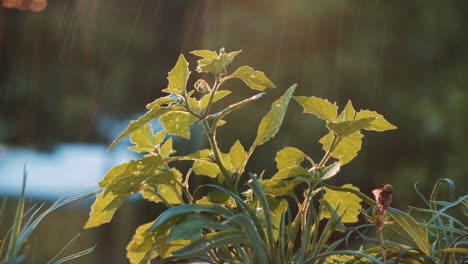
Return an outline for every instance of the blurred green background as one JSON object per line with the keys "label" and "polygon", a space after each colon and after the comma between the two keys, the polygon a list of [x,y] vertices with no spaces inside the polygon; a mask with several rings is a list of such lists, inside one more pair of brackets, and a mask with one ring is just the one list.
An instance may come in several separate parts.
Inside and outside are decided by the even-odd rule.
{"label": "blurred green background", "polygon": [[[351,183],[370,195],[371,190],[387,183],[395,185],[394,206],[403,209],[410,204],[420,204],[412,186],[417,180],[426,194],[436,178],[447,177],[453,179],[461,191],[465,185],[468,168],[468,35],[468,1],[413,0],[371,1],[357,0],[239,1],[123,0],[49,0],[47,9],[40,14],[0,8],[0,146],[0,168],[8,166],[5,156],[10,148],[28,148],[47,155],[63,143],[79,143],[108,145],[121,130],[115,131],[108,120],[127,122],[144,111],[144,105],[159,96],[167,84],[166,77],[180,53],[184,53],[191,64],[192,75],[190,86],[196,80],[194,71],[197,59],[187,52],[197,49],[243,50],[229,70],[246,64],[264,72],[277,86],[256,106],[252,105],[232,115],[230,122],[220,130],[220,146],[225,153],[238,138],[246,147],[252,143],[258,123],[273,101],[293,83],[299,83],[295,95],[319,96],[343,106],[350,98],[356,109],[376,110],[399,128],[395,131],[364,134],[363,147],[357,158],[343,168],[335,184]],[[160,207],[136,199],[129,202],[116,214],[112,223],[96,229],[83,231],[83,238],[75,249],[82,249],[97,244],[96,252],[75,263],[126,263],[124,248],[136,226],[154,219]],[[298,147],[316,159],[323,155],[318,141],[326,132],[322,121],[302,113],[298,105],[292,102],[279,134],[268,144],[258,149],[248,169],[257,173],[266,167],[269,175],[274,173],[274,153],[286,146]],[[39,263],[55,252],[78,232],[86,220],[91,200],[82,204],[68,207],[47,218],[31,243],[35,253],[33,262]],[[254,93],[239,80],[226,83],[226,88],[235,90],[230,100],[239,100]],[[176,145],[185,153],[207,144],[200,136],[190,141],[178,140]],[[21,177],[21,166],[16,175],[0,175],[0,186],[11,177]],[[10,199],[9,208],[13,213],[14,199]]]}

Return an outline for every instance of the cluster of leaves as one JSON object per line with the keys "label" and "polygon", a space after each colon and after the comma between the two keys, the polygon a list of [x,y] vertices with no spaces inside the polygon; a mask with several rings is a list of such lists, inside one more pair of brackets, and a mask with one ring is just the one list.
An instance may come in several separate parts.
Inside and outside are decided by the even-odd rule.
{"label": "cluster of leaves", "polygon": [[[344,223],[356,222],[361,209],[359,189],[351,185],[340,187],[326,186],[325,182],[337,174],[341,166],[351,161],[360,149],[363,136],[362,130],[383,131],[396,128],[376,112],[365,110],[356,111],[350,101],[338,115],[338,105],[317,97],[293,96],[296,85],[291,86],[271,107],[258,126],[255,139],[248,151],[238,139],[226,154],[218,148],[217,129],[225,123],[228,115],[265,95],[265,90],[276,86],[261,72],[244,65],[228,75],[227,67],[241,51],[226,53],[223,48],[218,52],[205,50],[192,51],[194,55],[201,57],[196,70],[201,73],[210,73],[214,79],[211,86],[206,80],[197,80],[193,89],[187,88],[187,81],[191,73],[186,58],[182,54],[168,76],[167,96],[155,100],[146,106],[148,110],[146,114],[131,123],[110,146],[109,150],[125,137],[130,136],[133,151],[144,153],[143,158],[126,162],[111,169],[99,184],[104,190],[96,199],[85,227],[90,228],[109,222],[116,211],[129,196],[139,192],[146,200],[163,203],[169,208],[156,219],[138,228],[127,248],[127,255],[131,263],[145,263],[159,257],[161,263],[172,260],[201,259],[210,263],[313,263],[324,260],[331,255],[359,255],[380,262],[375,258],[359,251],[336,251],[343,239],[330,244],[329,239],[333,232],[346,230]],[[292,98],[308,113],[325,120],[329,133],[320,139],[325,154],[317,164],[312,157],[297,148],[287,147],[276,153],[277,173],[269,179],[264,179],[263,175],[245,171],[246,166],[256,148],[266,143],[278,133],[288,106]],[[201,125],[210,144],[210,149],[203,149],[189,155],[176,156],[172,139],[168,134],[190,139],[190,128],[194,125]],[[234,78],[241,79],[248,87],[261,92],[251,97],[230,105],[219,111],[212,113],[212,105],[229,95],[231,91],[219,89],[223,83]],[[188,182],[191,172],[216,179],[219,183],[196,186],[189,186]],[[192,162],[192,167],[185,175],[171,165],[176,161]],[[155,119],[162,123],[164,130],[154,134],[149,122]],[[241,178],[248,179],[246,186],[241,184]],[[291,212],[290,207],[298,208],[297,212]],[[324,219],[325,229],[319,222]],[[306,188],[296,188],[299,184]]]}
{"label": "cluster of leaves", "polygon": [[[66,199],[61,198],[54,203],[47,209],[42,212],[41,211],[44,204],[40,206],[34,205],[25,212],[25,190],[27,178],[27,174],[26,169],[24,169],[22,190],[12,225],[0,241],[0,264],[16,264],[23,263],[27,258],[29,239],[33,232],[44,218],[55,210],[63,206],[72,202],[87,198],[95,194],[95,192],[90,193],[79,196]],[[51,264],[59,264],[67,262],[90,253],[94,250],[94,247],[76,253],[65,257],[62,257],[67,250],[76,242],[80,234],[77,234],[53,257],[46,263]],[[1,225],[6,208],[6,197],[0,209],[0,223]]]}

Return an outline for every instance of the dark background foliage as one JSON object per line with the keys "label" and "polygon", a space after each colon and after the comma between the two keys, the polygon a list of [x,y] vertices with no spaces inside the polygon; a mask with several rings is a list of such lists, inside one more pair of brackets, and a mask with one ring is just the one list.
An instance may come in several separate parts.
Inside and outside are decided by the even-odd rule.
{"label": "dark background foliage", "polygon": [[[225,153],[237,138],[247,147],[253,140],[258,122],[268,109],[270,104],[292,84],[298,82],[297,95],[325,97],[343,106],[350,98],[356,109],[374,109],[400,128],[396,131],[366,134],[361,152],[355,160],[343,168],[335,184],[352,183],[368,193],[382,184],[390,183],[395,186],[394,205],[400,207],[420,203],[412,188],[413,182],[420,181],[426,189],[439,177],[453,178],[459,186],[465,186],[468,169],[468,123],[465,116],[468,111],[468,83],[467,50],[468,2],[464,0],[325,1],[321,0],[283,1],[195,1],[49,0],[47,9],[40,13],[0,8],[0,143],[6,147],[24,146],[49,152],[62,143],[73,142],[109,144],[112,139],[103,131],[101,123],[104,117],[126,120],[144,111],[144,105],[159,96],[167,84],[166,76],[181,52],[186,54],[192,66],[191,85],[195,80],[195,58],[187,53],[193,49],[243,50],[229,70],[245,64],[262,71],[278,86],[261,103],[233,114],[230,121],[220,132],[220,146]],[[248,169],[258,172],[265,168],[270,176],[274,171],[274,153],[286,146],[297,146],[318,160],[322,154],[318,139],[326,133],[322,121],[300,113],[299,107],[292,102],[281,131],[273,141],[259,149]],[[123,263],[124,246],[132,233],[133,227],[155,217],[154,208],[134,202],[116,216],[116,222],[93,232],[99,235],[97,253],[82,263]],[[240,81],[233,81],[225,87],[234,90],[231,102],[253,94]],[[190,141],[179,140],[176,144],[186,152],[205,144],[199,136]],[[88,211],[81,209],[68,214],[75,214],[84,223]],[[131,223],[121,230],[119,223]],[[76,223],[74,230],[79,230],[81,223]]]}

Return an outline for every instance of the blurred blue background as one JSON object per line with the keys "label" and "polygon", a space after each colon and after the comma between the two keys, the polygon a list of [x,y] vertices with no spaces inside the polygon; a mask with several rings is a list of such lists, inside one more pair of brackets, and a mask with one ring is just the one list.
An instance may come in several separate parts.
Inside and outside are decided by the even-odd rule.
{"label": "blurred blue background", "polygon": [[[466,184],[468,149],[468,49],[468,0],[440,1],[436,0],[350,1],[329,0],[271,1],[221,1],[217,0],[195,1],[49,0],[47,8],[39,13],[0,8],[0,196],[9,196],[9,211],[14,211],[15,197],[19,192],[23,165],[27,164],[29,175],[27,190],[30,204],[43,201],[50,202],[66,193],[91,191],[109,168],[136,156],[126,148],[126,140],[108,154],[105,149],[130,121],[145,111],[144,105],[160,95],[167,84],[166,76],[182,52],[189,60],[193,72],[197,59],[187,52],[197,49],[243,50],[229,70],[246,64],[264,72],[277,86],[261,103],[233,114],[230,123],[220,130],[220,147],[226,152],[237,138],[245,145],[251,144],[258,123],[273,101],[293,83],[298,83],[297,95],[325,97],[343,106],[350,98],[356,109],[370,109],[379,112],[399,128],[395,131],[366,134],[358,157],[343,168],[335,184],[351,183],[367,192],[386,183],[395,185],[394,206],[402,208],[420,203],[413,190],[413,185],[417,180],[426,194],[436,178],[451,177],[461,191]],[[96,252],[75,263],[126,263],[125,248],[136,226],[154,219],[161,207],[133,198],[116,214],[112,223],[96,229],[83,231],[83,236],[75,249],[83,249],[97,243]],[[257,172],[267,167],[267,174],[274,174],[274,158],[271,154],[287,146],[298,147],[317,159],[323,154],[318,140],[326,133],[322,121],[303,114],[297,105],[291,104],[282,128],[273,141],[259,149],[248,169]],[[31,261],[38,263],[51,256],[76,233],[80,232],[87,218],[92,199],[63,209],[46,219],[31,245],[35,252]],[[201,137],[194,137],[190,142],[177,138],[175,146],[185,153],[207,144]],[[233,81],[225,86],[236,91],[231,97],[232,102],[254,94],[240,82]],[[189,85],[195,81],[193,75]]]}

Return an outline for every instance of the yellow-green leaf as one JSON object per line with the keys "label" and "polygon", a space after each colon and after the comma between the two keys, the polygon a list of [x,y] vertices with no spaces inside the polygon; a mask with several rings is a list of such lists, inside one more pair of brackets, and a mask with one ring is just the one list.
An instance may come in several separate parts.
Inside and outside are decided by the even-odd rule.
{"label": "yellow-green leaf", "polygon": [[238,139],[233,146],[231,148],[229,154],[230,161],[235,168],[237,170],[243,166],[247,157],[247,153],[242,145]]}
{"label": "yellow-green leaf", "polygon": [[181,112],[177,111],[178,112],[170,112],[165,114],[161,116],[159,120],[162,124],[167,132],[168,133],[173,135],[177,135],[185,138],[190,139],[190,128],[197,120],[197,118],[189,113],[185,112]]}
{"label": "yellow-green leaf", "polygon": [[188,66],[188,63],[183,55],[182,53],[173,69],[169,72],[168,77],[168,86],[166,89],[162,90],[163,92],[172,93],[183,94],[185,90],[186,84],[189,77],[190,73]]}
{"label": "yellow-green leaf", "polygon": [[[356,157],[358,152],[361,148],[363,135],[358,131],[343,138],[336,148],[332,151],[331,156],[338,159],[342,165],[346,164]],[[323,144],[322,148],[325,152],[329,150],[333,139],[333,135],[334,134],[330,133],[325,136],[321,138],[319,142]]]}
{"label": "yellow-green leaf", "polygon": [[280,170],[288,167],[295,166],[299,166],[305,158],[306,156],[307,155],[300,150],[296,148],[292,147],[286,147],[277,153],[275,160],[277,164],[277,168]]}
{"label": "yellow-green leaf", "polygon": [[160,154],[162,158],[167,158],[172,154],[176,152],[173,149],[173,142],[172,138],[169,138],[161,147],[160,151],[159,155]]}
{"label": "yellow-green leaf", "polygon": [[[211,98],[211,94],[205,94],[198,103],[198,108],[202,109],[206,109],[207,105],[208,107],[210,96]],[[220,90],[222,91],[217,91],[214,96],[213,99],[212,103],[213,103],[223,98],[231,93],[231,91],[225,90]]]}
{"label": "yellow-green leaf", "polygon": [[242,51],[238,51],[227,53],[222,53],[222,52],[218,55],[216,52],[203,50],[205,51],[194,51],[191,53],[204,58],[198,61],[198,65],[197,70],[199,72],[206,72],[213,73],[217,75],[223,72],[228,65],[233,61],[234,57]]}
{"label": "yellow-green leaf", "polygon": [[159,132],[154,135],[154,137],[153,141],[155,145],[160,145],[163,141],[166,135],[166,131],[164,130],[163,130]]}
{"label": "yellow-green leaf", "polygon": [[96,227],[104,223],[110,222],[115,212],[123,203],[129,195],[118,195],[111,192],[102,192],[96,196],[96,199],[92,206],[89,218],[87,222],[84,227],[85,229],[88,228]]}
{"label": "yellow-green leaf", "polygon": [[153,131],[151,127],[151,124],[146,124],[130,134],[130,141],[136,146],[132,146],[128,148],[137,152],[150,152],[154,150],[155,148],[154,138],[153,135]]}
{"label": "yellow-green leaf", "polygon": [[294,98],[304,109],[304,113],[308,113],[313,114],[322,119],[329,121],[335,121],[337,114],[337,108],[336,104],[331,104],[328,100],[319,98],[314,96],[310,97],[302,96],[295,96]]}
{"label": "yellow-green leaf", "polygon": [[354,120],[355,118],[356,112],[352,104],[351,100],[349,100],[344,109],[337,118],[336,122],[337,120],[338,122],[345,121]]}
{"label": "yellow-green leaf", "polygon": [[250,88],[261,91],[265,90],[267,88],[276,88],[276,86],[266,77],[264,73],[260,71],[256,71],[252,68],[247,66],[243,66],[239,68],[236,71],[230,75],[230,77],[238,78],[245,82]]}
{"label": "yellow-green leaf", "polygon": [[220,172],[218,165],[212,162],[200,160],[196,160],[193,165],[192,168],[194,172],[198,175],[202,175],[207,176],[215,179]]}
{"label": "yellow-green leaf", "polygon": [[183,202],[182,195],[182,191],[180,185],[176,184],[182,180],[182,175],[179,171],[174,168],[168,169],[163,169],[157,170],[146,180],[145,184],[142,185],[140,189],[144,198],[154,202],[161,202],[161,198],[157,194],[161,195],[166,200],[172,204],[179,204]]}
{"label": "yellow-green leaf", "polygon": [[[325,193],[324,198],[333,208],[337,209],[337,213],[342,217],[342,223],[354,223],[358,221],[358,216],[360,213],[362,207],[360,203],[362,199],[352,193],[333,190],[325,187]],[[330,218],[332,213],[328,210],[323,210],[322,213],[321,218]],[[358,191],[360,189],[350,184],[347,184],[342,186],[342,187],[354,189]]]}
{"label": "yellow-green leaf", "polygon": [[282,96],[272,104],[271,109],[267,114],[261,121],[257,131],[257,136],[254,142],[253,147],[258,146],[263,144],[275,136],[278,131],[282,123],[290,100],[295,89],[297,85],[295,83],[287,90],[283,96]]}
{"label": "yellow-green leaf", "polygon": [[398,128],[386,120],[383,116],[374,111],[366,110],[362,110],[357,113],[356,118],[360,118],[373,117],[376,119],[372,121],[370,125],[363,129],[369,130],[372,130],[381,132],[383,131],[396,129]]}
{"label": "yellow-green leaf", "polygon": [[369,117],[365,118],[346,121],[336,122],[331,122],[327,123],[327,128],[328,128],[333,131],[339,136],[341,137],[345,137],[363,129],[370,125],[371,122],[375,120],[375,118],[373,117]]}
{"label": "yellow-green leaf", "polygon": [[154,106],[154,108],[150,109],[146,114],[142,116],[137,120],[132,120],[129,125],[113,142],[108,149],[108,151],[109,151],[115,147],[115,146],[120,140],[129,135],[144,125],[151,121],[157,117],[162,115],[171,111],[171,110],[167,108],[163,108],[159,106]]}

